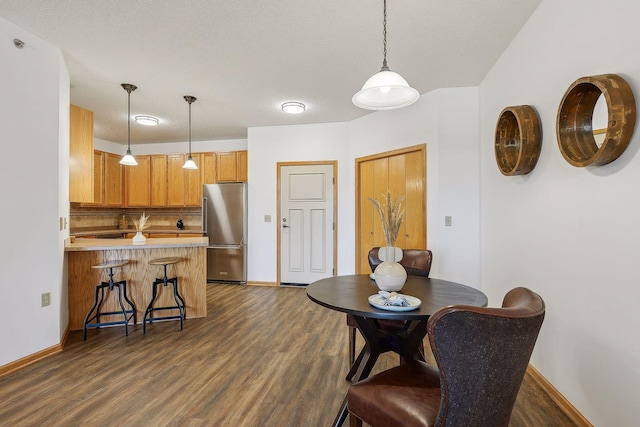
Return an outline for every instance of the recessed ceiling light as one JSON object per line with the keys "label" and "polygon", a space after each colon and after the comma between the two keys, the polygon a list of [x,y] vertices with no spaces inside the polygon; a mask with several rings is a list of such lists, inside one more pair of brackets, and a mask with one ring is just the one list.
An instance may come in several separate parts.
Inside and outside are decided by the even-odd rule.
{"label": "recessed ceiling light", "polygon": [[287,102],[282,104],[282,110],[287,113],[290,114],[299,114],[305,111],[306,105],[300,102]]}
{"label": "recessed ceiling light", "polygon": [[140,124],[147,126],[154,126],[158,124],[159,123],[159,119],[151,116],[135,116],[135,121]]}

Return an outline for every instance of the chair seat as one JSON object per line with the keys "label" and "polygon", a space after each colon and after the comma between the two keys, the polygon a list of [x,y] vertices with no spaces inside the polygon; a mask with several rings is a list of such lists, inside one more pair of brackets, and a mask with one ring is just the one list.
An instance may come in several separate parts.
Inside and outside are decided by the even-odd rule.
{"label": "chair seat", "polygon": [[[398,427],[422,427],[433,426],[438,415],[437,409],[440,405],[441,395],[438,369],[422,362],[414,361],[388,370],[352,385],[348,392],[348,404],[349,412],[360,415],[367,414],[363,420],[373,426]],[[393,392],[402,388],[402,393]]]}

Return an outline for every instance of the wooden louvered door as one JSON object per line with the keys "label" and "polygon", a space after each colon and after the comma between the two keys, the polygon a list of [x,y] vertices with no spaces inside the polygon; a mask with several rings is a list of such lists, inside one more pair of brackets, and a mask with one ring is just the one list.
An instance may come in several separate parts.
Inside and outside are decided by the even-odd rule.
{"label": "wooden louvered door", "polygon": [[396,244],[397,247],[422,249],[426,248],[426,145],[415,146],[356,159],[356,273],[371,273],[367,258],[367,254],[372,247],[385,246],[385,241],[380,218],[369,198],[377,198],[380,202],[388,190],[392,197],[404,196],[403,205],[405,209],[404,218]]}

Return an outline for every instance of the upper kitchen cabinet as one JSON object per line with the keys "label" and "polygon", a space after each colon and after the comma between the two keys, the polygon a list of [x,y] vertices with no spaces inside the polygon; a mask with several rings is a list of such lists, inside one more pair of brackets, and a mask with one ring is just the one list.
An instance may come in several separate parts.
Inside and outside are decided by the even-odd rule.
{"label": "upper kitchen cabinet", "polygon": [[228,152],[216,153],[216,164],[217,182],[242,182],[247,181],[247,151],[236,151],[232,152]]}
{"label": "upper kitchen cabinet", "polygon": [[194,170],[184,169],[183,165],[186,160],[186,156],[181,154],[175,154],[167,155],[168,197],[168,206],[201,206],[202,184],[201,172],[202,162],[202,157],[201,153],[193,153],[192,157],[199,169]]}
{"label": "upper kitchen cabinet", "polygon": [[69,156],[69,202],[93,203],[93,165],[94,145],[93,122],[93,112],[74,105],[70,105],[70,133]]}
{"label": "upper kitchen cabinet", "polygon": [[133,207],[145,207],[151,205],[151,156],[136,156],[137,166],[125,166],[125,192],[126,206]]}
{"label": "upper kitchen cabinet", "polygon": [[202,154],[202,165],[198,167],[202,170],[202,184],[215,184],[216,154],[215,152],[207,152]]}
{"label": "upper kitchen cabinet", "polygon": [[104,155],[104,182],[105,186],[104,195],[104,206],[119,207],[124,206],[123,188],[124,190],[124,179],[123,166],[119,163],[122,157],[123,156],[105,152]]}
{"label": "upper kitchen cabinet", "polygon": [[104,204],[104,163],[105,153],[101,151],[94,150],[93,167],[93,203],[100,205]]}
{"label": "upper kitchen cabinet", "polygon": [[150,206],[167,206],[167,188],[168,184],[167,171],[167,155],[150,155],[151,167],[151,185],[150,185],[151,201]]}

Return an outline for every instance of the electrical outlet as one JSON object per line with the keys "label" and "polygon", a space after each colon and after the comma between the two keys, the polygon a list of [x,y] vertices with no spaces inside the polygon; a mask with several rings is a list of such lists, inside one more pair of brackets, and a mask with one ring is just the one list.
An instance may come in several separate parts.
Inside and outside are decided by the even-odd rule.
{"label": "electrical outlet", "polygon": [[41,303],[42,307],[45,307],[50,305],[50,294],[48,291],[47,293],[43,293],[41,296]]}
{"label": "electrical outlet", "polygon": [[62,231],[63,229],[64,223],[64,219],[63,217],[59,217],[59,230]]}
{"label": "electrical outlet", "polygon": [[451,227],[452,225],[452,217],[450,216],[445,216],[445,226]]}

